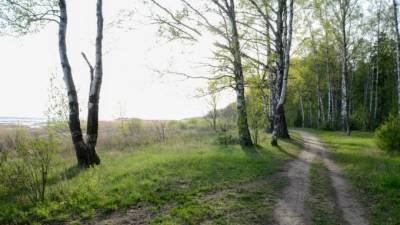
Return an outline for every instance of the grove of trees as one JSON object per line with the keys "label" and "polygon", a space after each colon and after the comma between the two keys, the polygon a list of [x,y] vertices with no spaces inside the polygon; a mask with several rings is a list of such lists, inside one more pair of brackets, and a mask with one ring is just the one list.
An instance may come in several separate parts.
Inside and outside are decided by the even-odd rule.
{"label": "grove of trees", "polygon": [[[214,96],[211,102],[212,110],[211,114],[213,130],[218,131],[217,120],[216,93],[229,88],[236,93],[236,125],[240,144],[244,147],[252,146],[257,140],[255,133],[262,127],[264,131],[272,133],[271,145],[278,145],[278,138],[289,138],[288,126],[312,127],[334,130],[342,130],[350,135],[352,129],[374,130],[391,115],[400,116],[400,41],[397,0],[258,0],[201,0],[197,1],[177,0],[173,7],[160,0],[146,0],[153,11],[150,19],[160,27],[160,34],[172,41],[179,41],[191,43],[198,42],[201,36],[207,33],[215,38],[212,63],[208,65],[211,73],[205,77],[188,74],[180,74],[189,78],[201,78],[210,81],[210,88],[205,93]],[[89,68],[91,81],[88,106],[87,131],[85,138],[82,133],[78,99],[67,51],[66,37],[68,21],[67,4],[69,0],[0,0],[0,28],[2,33],[12,33],[23,34],[38,30],[50,21],[59,25],[59,54],[68,98],[70,131],[79,165],[85,167],[99,164],[100,160],[96,153],[96,147],[98,132],[100,92],[103,74],[103,0],[97,0],[97,33],[95,45],[95,60],[93,66],[84,53],[82,55]]]}

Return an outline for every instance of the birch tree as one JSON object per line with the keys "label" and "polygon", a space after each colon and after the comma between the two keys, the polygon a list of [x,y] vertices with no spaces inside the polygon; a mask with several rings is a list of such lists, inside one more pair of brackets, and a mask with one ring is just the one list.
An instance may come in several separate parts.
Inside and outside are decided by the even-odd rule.
{"label": "birch tree", "polygon": [[[102,0],[97,0],[96,8],[97,24],[97,31],[95,49],[95,65],[93,68],[89,63],[91,74],[90,90],[88,108],[87,132],[85,141],[82,132],[79,113],[79,103],[68,55],[66,39],[68,22],[68,17],[66,0],[25,0],[21,1],[5,0],[0,0],[0,14],[1,24],[14,32],[25,33],[34,31],[48,22],[56,22],[58,25],[58,46],[61,65],[64,76],[64,80],[67,91],[69,110],[69,127],[79,167],[89,167],[100,163],[100,159],[97,154],[95,148],[97,143],[98,129],[98,116],[100,92],[103,74],[102,65],[103,18],[103,7]],[[89,62],[86,57],[86,61]]]}
{"label": "birch tree", "polygon": [[349,95],[349,60],[351,53],[352,48],[354,45],[354,40],[352,31],[355,24],[355,20],[358,15],[358,0],[340,0],[335,2],[326,2],[330,8],[327,8],[333,11],[335,22],[335,28],[333,32],[336,36],[339,44],[341,53],[341,64],[340,87],[340,99],[341,107],[340,111],[342,127],[343,131],[350,135]]}
{"label": "birch tree", "polygon": [[[245,84],[243,68],[243,57],[250,58],[241,50],[240,37],[240,32],[238,24],[236,0],[205,0],[195,3],[184,0],[179,0],[183,6],[181,12],[175,12],[162,4],[161,1],[153,0],[149,1],[161,11],[152,17],[160,25],[169,33],[171,39],[178,39],[190,41],[197,41],[203,32],[211,32],[216,35],[219,39],[224,41],[224,43],[216,41],[215,46],[219,49],[215,53],[216,58],[223,63],[216,66],[211,64],[211,68],[216,68],[217,73],[212,77],[202,77],[179,73],[178,74],[183,75],[189,78],[202,78],[210,80],[218,80],[227,78],[233,81],[232,85],[227,85],[234,89],[236,94],[237,124],[240,144],[243,146],[253,146],[249,129],[246,109],[245,88]],[[206,5],[204,10],[197,5],[203,3]],[[219,18],[218,22],[214,22],[216,18]]]}
{"label": "birch tree", "polygon": [[278,108],[283,92],[286,96],[287,83],[285,80],[285,74],[287,69],[288,71],[292,35],[293,7],[293,2],[285,0],[270,1],[248,0],[253,9],[249,14],[252,15],[259,15],[254,18],[256,22],[252,24],[252,29],[263,36],[261,40],[266,48],[264,69],[268,75],[265,86],[269,88],[269,100],[270,120],[269,124],[271,132],[275,131],[277,137],[284,138],[290,138],[287,126],[284,107],[283,106],[285,99],[283,102],[282,107]]}
{"label": "birch tree", "polygon": [[284,110],[284,105],[286,100],[286,96],[288,80],[290,60],[290,53],[292,41],[292,31],[294,12],[294,0],[280,0],[278,3],[277,19],[276,44],[278,52],[277,56],[278,60],[276,61],[278,70],[279,82],[279,88],[280,92],[278,92],[279,97],[278,100],[274,115],[274,131],[273,129],[271,144],[276,146],[278,143],[278,133],[283,131],[279,129],[287,128],[285,115]]}

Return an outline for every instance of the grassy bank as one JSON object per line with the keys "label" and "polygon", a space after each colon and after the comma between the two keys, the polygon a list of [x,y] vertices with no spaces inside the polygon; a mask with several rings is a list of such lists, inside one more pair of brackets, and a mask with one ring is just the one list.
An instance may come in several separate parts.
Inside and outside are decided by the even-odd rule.
{"label": "grassy bank", "polygon": [[73,165],[74,159],[64,157],[51,175],[50,184],[47,191],[45,201],[35,204],[31,204],[21,198],[24,193],[15,193],[11,195],[0,190],[0,224],[50,223],[60,221],[73,221],[77,223],[87,220],[102,220],[116,212],[122,212],[136,208],[140,208],[150,222],[162,224],[196,224],[202,221],[217,221],[222,224],[256,224],[269,218],[272,205],[282,181],[267,182],[264,178],[280,169],[298,151],[299,143],[291,142],[282,142],[280,150],[269,146],[269,138],[265,136],[256,152],[249,153],[242,150],[238,145],[220,146],[209,140],[201,142],[196,141],[164,145],[156,144],[133,150],[117,151],[109,150],[100,152],[102,164],[98,167],[79,172],[69,168]]}
{"label": "grassy bank", "polygon": [[348,179],[355,187],[358,192],[360,198],[369,210],[371,224],[380,225],[391,225],[400,224],[400,155],[390,155],[378,149],[375,144],[372,133],[362,132],[353,132],[350,137],[340,132],[332,132],[312,131],[319,135],[327,144],[330,148],[334,159],[343,169]]}

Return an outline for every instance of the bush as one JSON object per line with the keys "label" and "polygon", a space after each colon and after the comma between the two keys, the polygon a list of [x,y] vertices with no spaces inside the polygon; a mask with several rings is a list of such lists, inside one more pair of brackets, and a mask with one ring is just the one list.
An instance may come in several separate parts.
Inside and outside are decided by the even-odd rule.
{"label": "bush", "polygon": [[352,130],[367,130],[369,123],[368,115],[362,110],[358,110],[352,114],[350,120],[350,125]]}
{"label": "bush", "polygon": [[400,152],[400,119],[398,118],[390,117],[386,122],[377,129],[375,133],[375,137],[378,147],[388,152]]}
{"label": "bush", "polygon": [[217,144],[221,145],[225,145],[226,146],[234,143],[234,140],[232,136],[229,132],[228,125],[224,123],[223,122],[220,126],[220,128],[217,134],[216,140]]}
{"label": "bush", "polygon": [[46,189],[48,184],[48,178],[56,151],[57,147],[52,135],[47,138],[43,138],[39,137],[33,138],[22,132],[17,132],[15,139],[15,149],[11,149],[9,157],[5,156],[2,157],[0,171],[0,178],[2,181],[0,188],[5,191],[5,194],[18,200],[29,199],[31,203],[35,203],[45,200]]}

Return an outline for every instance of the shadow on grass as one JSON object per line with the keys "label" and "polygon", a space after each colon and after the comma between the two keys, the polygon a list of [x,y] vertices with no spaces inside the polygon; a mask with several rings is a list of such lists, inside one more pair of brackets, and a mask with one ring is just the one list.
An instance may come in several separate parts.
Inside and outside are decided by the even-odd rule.
{"label": "shadow on grass", "polygon": [[252,146],[243,146],[241,147],[247,155],[252,157],[256,157],[260,156],[260,151],[262,150],[266,150],[261,145],[255,144]]}
{"label": "shadow on grass", "polygon": [[85,169],[77,165],[73,165],[75,166],[72,166],[65,170],[62,174],[62,176],[63,178],[68,180],[73,178],[77,176],[83,171],[85,170]]}
{"label": "shadow on grass", "polygon": [[57,184],[58,183],[64,180],[69,180],[77,176],[83,171],[86,170],[83,168],[78,166],[78,165],[74,165],[60,172],[60,174],[56,176],[50,177],[49,181],[48,179],[48,184],[51,185]]}
{"label": "shadow on grass", "polygon": [[281,152],[287,155],[291,158],[296,159],[294,158],[298,158],[298,156],[294,154],[287,151],[279,145],[275,147]]}
{"label": "shadow on grass", "polygon": [[304,148],[304,143],[302,139],[298,137],[294,136],[293,135],[291,139],[283,139],[281,140],[287,143],[291,143],[290,144],[294,145],[299,148],[302,149]]}

